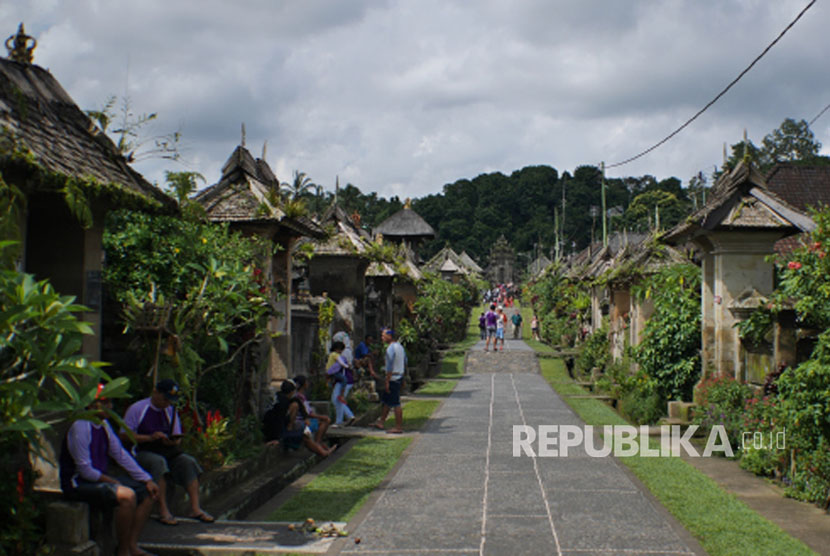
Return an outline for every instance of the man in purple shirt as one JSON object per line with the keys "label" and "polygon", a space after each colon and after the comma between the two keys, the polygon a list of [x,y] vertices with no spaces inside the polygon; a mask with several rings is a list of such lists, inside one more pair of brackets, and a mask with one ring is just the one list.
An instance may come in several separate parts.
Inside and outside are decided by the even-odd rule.
{"label": "man in purple shirt", "polygon": [[[97,415],[103,421],[99,424],[86,420],[75,421],[69,429],[63,442],[59,463],[61,488],[67,498],[95,504],[116,507],[115,520],[118,542],[117,556],[136,556],[149,554],[138,547],[138,537],[151,511],[153,500],[159,497],[159,489],[152,479],[123,447],[118,437],[107,422],[104,410],[111,408],[111,402],[103,398],[97,398],[91,407],[102,411]],[[108,462],[109,456],[130,475],[114,477],[108,474]]]}
{"label": "man in purple shirt", "polygon": [[[170,511],[166,497],[168,474],[174,483],[184,487],[188,495],[191,507],[189,517],[211,524],[215,519],[201,508],[199,500],[199,484],[198,479],[203,469],[193,457],[181,451],[180,447],[182,435],[181,421],[173,404],[178,400],[179,386],[171,379],[160,380],[149,397],[134,403],[128,408],[124,417],[124,422],[135,435],[135,452],[138,463],[152,475],[159,488],[159,521],[166,525],[178,525],[177,521]],[[122,432],[122,439],[127,439],[126,432]]]}

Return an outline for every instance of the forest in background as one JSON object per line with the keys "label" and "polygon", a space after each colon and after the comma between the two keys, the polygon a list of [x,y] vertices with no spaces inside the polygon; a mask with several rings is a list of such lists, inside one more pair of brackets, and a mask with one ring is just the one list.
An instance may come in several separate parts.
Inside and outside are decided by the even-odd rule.
{"label": "forest in background", "polygon": [[[448,243],[458,252],[465,251],[480,263],[485,263],[491,246],[502,234],[517,252],[520,265],[528,264],[538,253],[551,256],[558,242],[562,255],[585,248],[594,237],[598,242],[602,237],[601,201],[602,173],[597,165],[581,165],[569,173],[543,164],[521,168],[508,175],[496,171],[444,185],[442,192],[411,200],[412,208],[436,230],[436,238],[421,246],[420,255],[426,260]],[[707,191],[720,174],[733,168],[742,158],[747,157],[764,173],[780,162],[794,162],[806,164],[829,164],[830,158],[819,155],[821,144],[815,138],[807,122],[787,118],[778,129],[765,136],[759,146],[747,139],[731,145],[731,155],[712,176],[695,175],[684,185],[676,176],[660,179],[650,175],[605,179],[608,234],[623,230],[643,232],[654,228],[669,229],[705,202]],[[337,190],[338,203],[350,214],[357,212],[361,218],[361,225],[368,231],[403,207],[403,200],[395,196],[387,199],[374,193],[365,194],[355,185],[349,184]],[[295,173],[295,183],[288,188],[304,200],[311,213],[321,214],[336,194],[312,183],[303,173]]]}

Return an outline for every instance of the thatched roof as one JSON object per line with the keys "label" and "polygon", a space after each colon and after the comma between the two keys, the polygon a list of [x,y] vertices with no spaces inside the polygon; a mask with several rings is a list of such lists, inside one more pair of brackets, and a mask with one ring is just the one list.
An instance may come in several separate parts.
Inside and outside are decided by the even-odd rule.
{"label": "thatched roof", "polygon": [[394,238],[406,238],[410,239],[423,238],[433,238],[435,235],[434,229],[417,213],[407,206],[385,220],[375,228],[373,230],[374,235],[380,233],[385,237]]}
{"label": "thatched roof", "polygon": [[[1,139],[31,152],[38,172],[52,173],[67,177],[86,179],[91,178],[104,186],[109,186],[108,193],[115,194],[119,190],[171,211],[176,209],[175,201],[150,183],[131,167],[112,142],[75,103],[49,71],[35,65],[0,58],[0,134],[5,134]],[[0,156],[0,169],[7,170],[15,164],[19,168],[23,161],[12,157],[13,148],[4,149]]]}
{"label": "thatched roof", "polygon": [[458,254],[453,251],[449,246],[445,246],[434,256],[421,267],[426,271],[437,272],[449,272],[450,266],[447,266],[447,261],[451,261],[451,267],[453,272],[465,274],[472,272],[471,269],[468,269],[461,260]]}
{"label": "thatched roof", "polygon": [[240,145],[236,148],[222,167],[222,175],[219,182],[197,193],[193,198],[204,207],[209,219],[214,222],[225,222],[247,224],[278,224],[292,230],[298,234],[313,237],[323,237],[324,233],[318,225],[306,217],[287,218],[279,203],[279,182],[267,162],[261,159],[255,159],[245,147]]}
{"label": "thatched roof", "polygon": [[469,269],[476,273],[480,274],[484,272],[482,268],[465,252],[467,251],[463,251],[459,256],[460,261]]}
{"label": "thatched roof", "polygon": [[664,236],[663,241],[674,245],[715,230],[775,230],[781,232],[781,236],[814,229],[815,224],[807,215],[782,199],[767,188],[765,180],[753,166],[742,161],[732,172],[721,177],[713,189],[713,194],[704,206],[689,217]]}

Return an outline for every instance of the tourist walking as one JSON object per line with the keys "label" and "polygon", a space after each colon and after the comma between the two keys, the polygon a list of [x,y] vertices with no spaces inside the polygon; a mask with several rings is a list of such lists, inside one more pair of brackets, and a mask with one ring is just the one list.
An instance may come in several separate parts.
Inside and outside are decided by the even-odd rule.
{"label": "tourist walking", "polygon": [[513,326],[513,339],[521,339],[521,333],[522,317],[519,311],[520,310],[516,310],[512,316],[511,319]]}
{"label": "tourist walking", "polygon": [[400,392],[404,380],[406,365],[406,354],[404,348],[397,340],[394,330],[387,328],[382,331],[382,340],[387,346],[385,362],[385,387],[381,397],[383,405],[382,413],[379,419],[373,426],[381,430],[385,428],[385,421],[390,411],[394,411],[395,421],[395,427],[386,431],[390,433],[399,434],[403,432],[402,425],[402,409],[400,399]]}
{"label": "tourist walking", "polygon": [[496,351],[498,347],[499,340],[501,341],[501,345],[499,351],[503,351],[504,347],[505,326],[507,321],[507,318],[503,311],[503,307],[499,306],[497,310],[497,323],[496,338],[494,342],[494,351]]}
{"label": "tourist walking", "polygon": [[[60,487],[66,498],[116,508],[114,518],[118,544],[116,556],[137,556],[149,554],[138,547],[138,537],[149,516],[154,501],[159,495],[159,488],[146,471],[142,469],[122,444],[106,420],[106,411],[112,407],[111,401],[97,396],[89,408],[97,412],[100,423],[84,420],[76,420],[70,427],[63,441],[59,462]],[[109,458],[113,459],[127,474],[127,476],[108,475]],[[99,395],[103,388],[102,384],[98,388]]]}
{"label": "tourist walking", "polygon": [[[163,379],[157,383],[150,396],[131,405],[124,414],[124,423],[134,434],[136,444],[134,450],[136,459],[141,466],[150,473],[159,488],[159,502],[160,522],[166,525],[174,525],[178,523],[168,507],[166,495],[169,479],[184,488],[188,495],[190,506],[189,517],[211,524],[215,519],[201,508],[199,496],[199,477],[203,471],[196,459],[182,451],[181,442],[183,437],[180,418],[174,404],[178,401],[180,389],[178,384],[171,379]],[[124,430],[121,438],[126,442],[129,438]]]}
{"label": "tourist walking", "polygon": [[332,351],[329,357],[329,365],[326,371],[328,377],[332,382],[332,394],[331,401],[335,408],[335,421],[332,427],[341,427],[346,420],[351,425],[354,420],[354,415],[347,403],[347,396],[354,382],[354,375],[344,353],[346,348],[342,341],[332,341]]}
{"label": "tourist walking", "polygon": [[482,312],[479,318],[479,324],[480,340],[486,340],[487,335],[486,328],[486,320],[485,313]]}
{"label": "tourist walking", "polygon": [[497,321],[498,317],[495,311],[495,304],[491,304],[489,309],[485,314],[486,335],[485,346],[485,351],[489,350],[491,339],[493,342],[494,351],[496,348],[496,341]]}
{"label": "tourist walking", "polygon": [[531,323],[531,328],[532,338],[537,341],[541,341],[539,330],[539,323],[538,318],[536,314],[534,314]]}

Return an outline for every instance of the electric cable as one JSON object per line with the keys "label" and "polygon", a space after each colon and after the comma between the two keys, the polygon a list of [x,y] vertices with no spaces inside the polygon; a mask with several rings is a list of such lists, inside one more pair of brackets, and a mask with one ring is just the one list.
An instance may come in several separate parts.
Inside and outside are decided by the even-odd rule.
{"label": "electric cable", "polygon": [[627,164],[642,157],[656,149],[671,139],[688,126],[723,96],[747,73],[753,68],[755,64],[769,52],[772,48],[799,20],[811,7],[815,4],[816,0],[811,0],[807,6],[803,8],[797,16],[745,69],[716,96],[693,116],[670,134],[654,145],[636,155],[617,163],[606,165],[605,169],[617,167]]}

